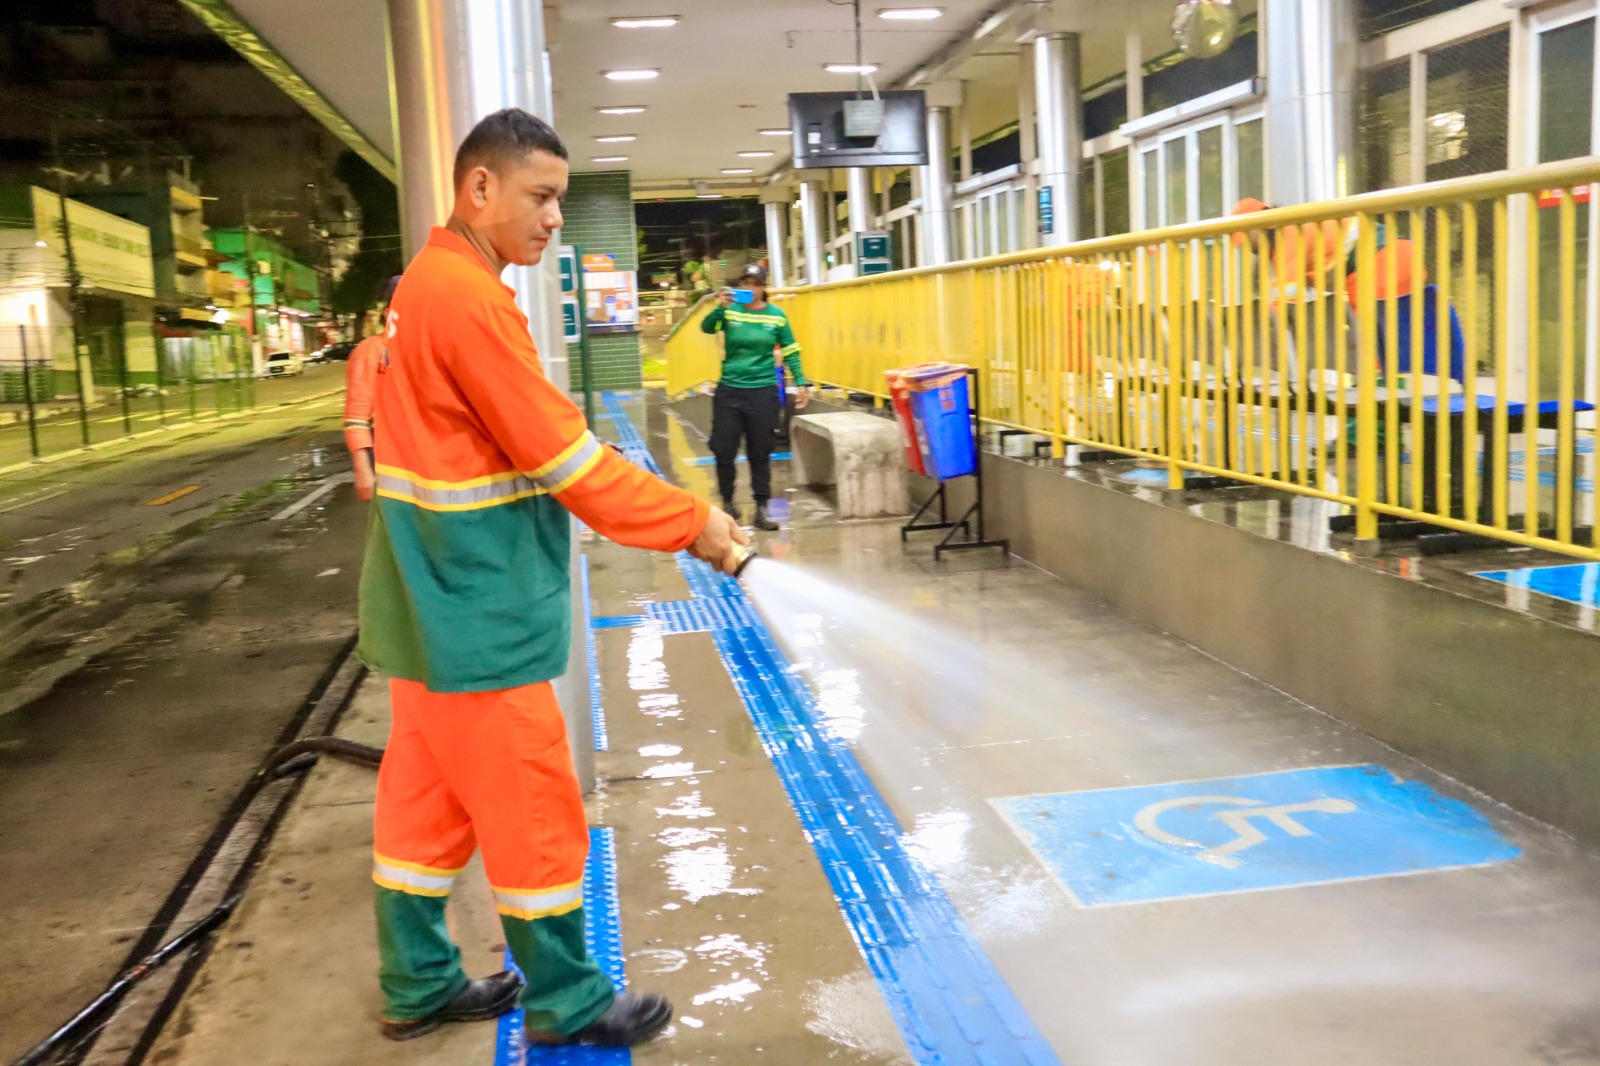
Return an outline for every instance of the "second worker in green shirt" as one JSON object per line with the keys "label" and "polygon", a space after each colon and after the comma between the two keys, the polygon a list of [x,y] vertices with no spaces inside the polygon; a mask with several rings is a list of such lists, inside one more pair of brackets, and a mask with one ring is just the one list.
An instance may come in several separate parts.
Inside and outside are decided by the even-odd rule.
{"label": "second worker in green shirt", "polygon": [[795,394],[795,409],[803,409],[809,398],[809,384],[801,367],[800,352],[785,312],[767,302],[766,273],[762,266],[751,264],[738,279],[737,287],[750,293],[750,302],[735,302],[734,290],[725,290],[719,297],[719,305],[703,320],[702,329],[708,334],[720,332],[726,337],[722,373],[714,397],[710,446],[715,458],[723,510],[738,517],[734,505],[737,457],[742,443],[746,449],[755,508],[753,523],[757,529],[772,530],[779,528],[767,510],[771,494],[770,458],[781,415],[774,352],[781,353]]}

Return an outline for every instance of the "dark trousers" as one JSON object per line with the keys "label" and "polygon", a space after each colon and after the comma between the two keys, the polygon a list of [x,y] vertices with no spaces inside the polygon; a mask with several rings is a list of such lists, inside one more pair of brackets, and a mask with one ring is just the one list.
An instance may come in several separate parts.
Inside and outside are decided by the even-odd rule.
{"label": "dark trousers", "polygon": [[713,401],[713,419],[710,444],[715,459],[720,493],[725,502],[733,499],[736,480],[736,460],[742,442],[746,451],[751,478],[752,495],[757,503],[765,503],[771,496],[770,457],[780,414],[776,385],[746,389],[718,384]]}

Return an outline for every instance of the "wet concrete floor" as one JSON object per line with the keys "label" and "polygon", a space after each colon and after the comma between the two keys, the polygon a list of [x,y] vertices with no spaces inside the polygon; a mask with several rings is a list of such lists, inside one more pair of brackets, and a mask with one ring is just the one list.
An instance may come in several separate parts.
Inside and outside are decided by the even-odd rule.
{"label": "wet concrete floor", "polygon": [[[0,914],[0,1060],[19,1054],[104,987],[141,937],[221,816],[354,629],[354,593],[364,515],[347,487],[287,522],[270,517],[321,480],[346,468],[334,402],[261,413],[252,419],[182,434],[115,456],[91,455],[0,479],[0,497],[25,497],[0,517],[0,535],[12,560],[0,617],[5,638],[0,662]],[[203,487],[166,506],[144,506],[147,500],[197,482]]]}
{"label": "wet concrete floor", "polygon": [[[973,554],[934,564],[925,544],[902,545],[894,523],[837,523],[817,496],[790,491],[791,527],[763,541],[768,575],[750,585],[774,635],[814,696],[815,731],[857,759],[903,829],[899,843],[929,877],[1063,1063],[1099,1066],[1320,1066],[1355,1062],[1466,1066],[1600,1062],[1600,856],[1017,561]],[[640,1063],[910,1062],[913,1042],[896,1028],[769,758],[707,633],[670,633],[651,623],[596,632],[609,744],[590,816],[616,831],[624,949],[631,983],[671,993],[681,1014],[671,1034],[635,1054]],[[320,766],[277,838],[250,894],[154,1053],[160,1063],[493,1062],[493,1026],[470,1026],[400,1047],[380,1040],[369,908],[370,772]],[[1245,864],[1195,839],[1163,842],[1108,806],[1127,789],[1177,790],[1187,817],[1221,787],[1247,812],[1259,782],[1307,770],[1331,774],[1362,765],[1405,798],[1341,852],[1289,883],[1216,888],[1225,872],[1254,864],[1290,870],[1289,845],[1338,843],[1337,818],[1357,813],[1327,785],[1310,785],[1303,804],[1281,806]],[[588,543],[596,616],[625,615],[690,593],[672,560]],[[628,407],[666,469],[698,492],[711,489],[696,433],[658,407]],[[456,892],[456,926],[474,971],[497,968],[500,943],[480,880]],[[1016,801],[1041,803],[1081,831],[1061,847],[1014,813]],[[345,724],[352,736],[383,732],[382,689],[369,684]],[[1416,824],[1448,839],[1413,845]],[[1401,860],[1375,873],[1372,853]],[[1161,892],[1151,863],[1171,868]],[[1461,862],[1423,859],[1429,847]]]}

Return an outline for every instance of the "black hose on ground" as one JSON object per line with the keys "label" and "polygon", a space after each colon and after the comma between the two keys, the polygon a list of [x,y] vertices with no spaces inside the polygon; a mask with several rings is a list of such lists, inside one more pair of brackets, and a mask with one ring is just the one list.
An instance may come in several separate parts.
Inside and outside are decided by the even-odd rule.
{"label": "black hose on ground", "polygon": [[222,924],[237,906],[244,894],[240,892],[233,895],[183,932],[119,974],[109,987],[62,1026],[17,1060],[14,1066],[38,1066],[103,1010],[121,997],[136,983]]}
{"label": "black hose on ground", "polygon": [[297,740],[277,750],[267,759],[259,773],[261,777],[276,777],[310,768],[320,756],[327,755],[355,764],[376,769],[381,763],[383,749],[332,736],[323,736]]}

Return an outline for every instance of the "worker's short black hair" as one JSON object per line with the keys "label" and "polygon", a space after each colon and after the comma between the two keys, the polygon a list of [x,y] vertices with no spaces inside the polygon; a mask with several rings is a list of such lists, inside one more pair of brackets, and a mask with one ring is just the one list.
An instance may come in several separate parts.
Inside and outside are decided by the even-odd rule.
{"label": "worker's short black hair", "polygon": [[520,159],[535,151],[542,151],[564,160],[569,158],[567,149],[554,129],[543,120],[519,108],[508,108],[490,114],[478,122],[459,147],[454,161],[454,185],[459,188],[471,170],[480,165],[494,171],[514,159]]}

